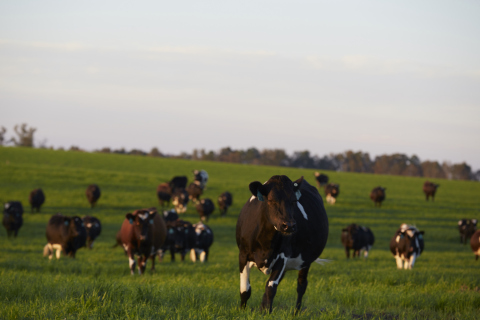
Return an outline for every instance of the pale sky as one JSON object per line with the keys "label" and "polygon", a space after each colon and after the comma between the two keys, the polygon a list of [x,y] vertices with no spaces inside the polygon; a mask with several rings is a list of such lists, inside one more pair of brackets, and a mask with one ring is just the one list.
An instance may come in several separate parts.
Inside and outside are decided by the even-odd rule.
{"label": "pale sky", "polygon": [[477,171],[480,167],[480,0],[450,1],[222,1],[0,1],[0,125],[7,128],[7,137],[12,136],[14,125],[25,122],[38,129],[35,135],[37,143],[46,139],[49,146],[69,148],[72,144],[90,151],[104,147],[149,150],[155,146],[165,153],[191,152],[196,149],[218,150],[229,145],[233,149],[259,148],[283,148],[289,153],[305,150],[321,156],[350,150],[368,152],[371,156],[396,153],[415,154],[422,160],[466,162]]}

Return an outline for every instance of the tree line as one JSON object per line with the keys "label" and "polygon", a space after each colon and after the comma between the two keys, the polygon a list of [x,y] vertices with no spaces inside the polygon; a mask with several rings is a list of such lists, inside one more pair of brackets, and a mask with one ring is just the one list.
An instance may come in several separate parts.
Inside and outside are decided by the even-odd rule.
{"label": "tree line", "polygon": [[[322,157],[316,155],[312,156],[308,150],[295,152],[290,155],[282,149],[267,149],[259,150],[253,147],[246,150],[235,150],[229,147],[224,147],[217,151],[201,149],[194,149],[191,154],[184,152],[176,155],[170,154],[164,154],[155,146],[149,153],[139,149],[128,150],[123,149],[111,149],[106,147],[92,152],[162,157],[193,160],[214,161],[244,164],[278,166],[350,172],[395,175],[460,180],[473,180],[480,181],[480,170],[473,172],[471,167],[466,162],[455,164],[447,162],[440,163],[436,161],[422,161],[415,155],[409,156],[399,153],[388,155],[382,155],[371,158],[369,153],[349,151],[337,154],[331,153]],[[33,147],[33,136],[36,130],[35,128],[30,128],[25,124],[15,126],[14,131],[17,136],[6,141],[5,136],[6,130],[3,126],[0,130],[0,145],[11,143],[16,146]],[[77,146],[71,146],[69,151],[85,151]],[[45,142],[38,147],[45,148]]]}

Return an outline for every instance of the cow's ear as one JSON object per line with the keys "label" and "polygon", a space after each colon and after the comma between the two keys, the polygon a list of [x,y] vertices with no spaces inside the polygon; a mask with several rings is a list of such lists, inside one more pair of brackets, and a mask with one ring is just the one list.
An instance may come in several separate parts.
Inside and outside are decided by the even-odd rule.
{"label": "cow's ear", "polygon": [[133,224],[133,222],[135,218],[135,216],[131,213],[127,213],[126,215],[126,219],[130,221],[128,222],[131,224]]}
{"label": "cow's ear", "polygon": [[262,185],[259,181],[255,181],[251,183],[250,182],[249,188],[251,192],[254,196],[258,198],[259,201],[264,201],[264,196],[265,198],[268,194],[264,185]]}

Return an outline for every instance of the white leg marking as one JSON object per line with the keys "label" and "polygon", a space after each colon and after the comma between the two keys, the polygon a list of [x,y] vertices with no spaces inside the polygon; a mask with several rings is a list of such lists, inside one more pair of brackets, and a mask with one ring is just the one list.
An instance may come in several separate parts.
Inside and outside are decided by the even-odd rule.
{"label": "white leg marking", "polygon": [[399,269],[403,269],[403,262],[402,258],[398,255],[395,256],[397,267]]}
{"label": "white leg marking", "polygon": [[195,249],[192,248],[190,251],[190,259],[192,262],[196,262],[196,256]]}
{"label": "white leg marking", "polygon": [[62,246],[59,244],[53,244],[52,247],[52,252],[55,248],[56,252],[56,258],[59,259],[60,259],[62,250]]}
{"label": "white leg marking", "polygon": [[203,250],[200,254],[200,260],[202,263],[205,262],[206,254],[205,250],[204,252]]}
{"label": "white leg marking", "polygon": [[275,284],[277,287],[283,274],[284,273],[287,262],[287,259],[283,253],[281,253],[279,257],[283,259],[283,265],[282,269],[277,278],[277,280],[273,281],[269,281],[268,286],[273,287]]}
{"label": "white leg marking", "polygon": [[300,204],[301,203],[297,201],[297,205],[301,212],[303,216],[307,221],[308,219],[308,217],[305,211],[303,206]]}
{"label": "white leg marking", "polygon": [[242,293],[247,292],[250,288],[249,277],[251,265],[248,261],[243,270],[240,274],[240,293]]}

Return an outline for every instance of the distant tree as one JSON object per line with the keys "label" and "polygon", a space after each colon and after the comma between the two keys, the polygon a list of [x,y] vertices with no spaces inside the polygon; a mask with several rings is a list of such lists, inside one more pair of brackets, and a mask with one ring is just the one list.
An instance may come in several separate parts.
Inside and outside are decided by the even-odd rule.
{"label": "distant tree", "polygon": [[27,124],[25,123],[21,125],[17,125],[13,128],[15,132],[18,136],[17,140],[16,138],[12,137],[10,141],[14,143],[16,146],[29,147],[33,147],[33,138],[34,132],[38,129],[34,128],[27,128]]}
{"label": "distant tree", "polygon": [[290,161],[289,162],[289,158],[286,153],[283,149],[264,149],[261,153],[261,164],[265,165],[280,166],[288,166]]}
{"label": "distant tree", "polygon": [[113,153],[120,154],[125,154],[127,153],[125,149],[123,148],[115,150],[113,150]]}
{"label": "distant tree", "polygon": [[464,162],[465,163],[455,164],[443,163],[442,167],[447,174],[448,179],[459,180],[471,180],[473,177],[472,171],[470,166]]}
{"label": "distant tree", "polygon": [[96,152],[105,153],[111,153],[111,149],[109,147],[105,147],[101,149]]}
{"label": "distant tree", "polygon": [[129,152],[127,153],[130,155],[146,155],[146,152],[143,151],[139,149],[133,149]]}
{"label": "distant tree", "polygon": [[69,150],[70,151],[84,152],[85,151],[80,148],[80,147],[72,145]]}
{"label": "distant tree", "polygon": [[153,148],[152,148],[148,155],[154,157],[163,157],[163,155],[159,150],[159,149],[155,147]]}
{"label": "distant tree", "polygon": [[441,165],[436,161],[425,161],[421,163],[422,172],[424,177],[433,178],[441,178],[443,179],[448,178],[447,177],[446,173]]}
{"label": "distant tree", "polygon": [[0,145],[3,145],[5,138],[4,138],[6,131],[6,130],[2,125],[0,132]]}
{"label": "distant tree", "polygon": [[[255,148],[248,148],[244,155],[244,162],[247,163],[258,164],[258,158],[259,160],[261,157],[260,151]],[[255,163],[256,161],[257,163]]]}
{"label": "distant tree", "polygon": [[295,152],[294,153],[289,162],[290,166],[302,168],[314,168],[314,162],[313,158],[310,157],[310,152],[307,150],[303,151]]}

